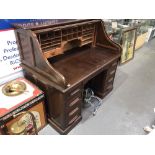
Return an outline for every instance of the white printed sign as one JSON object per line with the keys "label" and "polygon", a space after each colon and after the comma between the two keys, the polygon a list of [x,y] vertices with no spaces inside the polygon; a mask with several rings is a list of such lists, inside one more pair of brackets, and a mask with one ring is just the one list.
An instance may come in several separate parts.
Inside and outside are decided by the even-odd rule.
{"label": "white printed sign", "polygon": [[21,71],[23,69],[20,66],[20,57],[19,52],[16,41],[14,30],[8,30],[4,31],[1,31],[0,34],[0,71],[1,69],[0,74],[0,79],[3,78],[4,78],[16,73],[17,72]]}

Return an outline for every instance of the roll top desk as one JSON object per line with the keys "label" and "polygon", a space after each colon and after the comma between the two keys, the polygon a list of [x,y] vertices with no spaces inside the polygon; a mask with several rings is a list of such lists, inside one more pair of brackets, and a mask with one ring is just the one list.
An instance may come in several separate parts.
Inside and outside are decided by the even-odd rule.
{"label": "roll top desk", "polygon": [[81,113],[83,101],[83,90],[88,87],[92,88],[96,95],[103,98],[113,89],[113,83],[118,61],[121,54],[121,47],[117,44],[109,39],[105,31],[103,20],[66,20],[64,21],[46,25],[36,24],[28,26],[23,24],[14,24],[19,49],[21,58],[21,65],[24,70],[25,77],[37,85],[45,92],[46,100],[46,107],[48,120],[49,124],[57,130],[61,134],[67,134],[82,118]]}

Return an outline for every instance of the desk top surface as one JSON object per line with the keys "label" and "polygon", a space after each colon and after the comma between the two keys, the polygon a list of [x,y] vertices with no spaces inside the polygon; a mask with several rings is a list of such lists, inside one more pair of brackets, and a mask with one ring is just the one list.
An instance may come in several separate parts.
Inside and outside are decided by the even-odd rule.
{"label": "desk top surface", "polygon": [[118,58],[118,54],[113,53],[112,50],[98,47],[93,47],[95,48],[89,48],[81,49],[81,51],[68,56],[56,62],[52,63],[52,64],[66,79],[69,84],[72,85],[85,79],[93,74],[102,68],[107,65],[112,61],[117,58]]}

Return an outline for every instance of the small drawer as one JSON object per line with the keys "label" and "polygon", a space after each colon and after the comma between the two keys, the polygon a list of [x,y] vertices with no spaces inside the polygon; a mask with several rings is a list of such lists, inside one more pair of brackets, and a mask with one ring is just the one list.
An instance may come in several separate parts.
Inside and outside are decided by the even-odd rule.
{"label": "small drawer", "polygon": [[76,106],[70,110],[69,109],[66,116],[67,124],[68,125],[69,125],[73,123],[76,119],[77,118],[80,116],[81,116],[81,105],[78,105]]}
{"label": "small drawer", "polygon": [[114,85],[110,84],[106,87],[106,91],[107,91],[113,88],[113,86]]}
{"label": "small drawer", "polygon": [[68,125],[71,125],[75,120],[76,122],[76,119],[80,116],[78,115],[74,116],[68,123]]}
{"label": "small drawer", "polygon": [[106,95],[112,90],[108,89],[110,90],[106,90],[104,93],[104,95]]}
{"label": "small drawer", "polygon": [[79,113],[80,109],[81,108],[77,106],[77,107],[70,111],[68,115],[70,117],[71,117],[76,114]]}
{"label": "small drawer", "polygon": [[70,97],[71,97],[81,92],[81,90],[82,89],[78,88],[74,90],[70,93]]}
{"label": "small drawer", "polygon": [[109,72],[106,78],[106,84],[107,84],[114,80],[114,77],[115,73],[111,74]]}
{"label": "small drawer", "polygon": [[107,79],[108,84],[109,83],[113,82],[114,77],[111,77]]}
{"label": "small drawer", "polygon": [[109,70],[112,71],[112,70],[116,70],[117,66],[111,66]]}
{"label": "small drawer", "polygon": [[111,70],[109,71],[116,70],[117,66],[117,61],[115,62],[113,62],[110,67],[109,69]]}
{"label": "small drawer", "polygon": [[109,79],[114,78],[116,70],[116,68],[110,68],[108,71],[106,79],[107,83]]}
{"label": "small drawer", "polygon": [[111,66],[113,67],[117,66],[117,61],[115,62],[113,62]]}
{"label": "small drawer", "polygon": [[110,75],[114,75],[116,70],[113,70],[109,72]]}
{"label": "small drawer", "polygon": [[67,107],[70,108],[74,107],[74,106],[80,102],[81,102],[81,96],[78,96],[72,99],[67,102]]}
{"label": "small drawer", "polygon": [[78,87],[76,87],[70,90],[67,94],[67,99],[73,98],[78,95],[81,95],[82,93],[82,89],[79,85]]}

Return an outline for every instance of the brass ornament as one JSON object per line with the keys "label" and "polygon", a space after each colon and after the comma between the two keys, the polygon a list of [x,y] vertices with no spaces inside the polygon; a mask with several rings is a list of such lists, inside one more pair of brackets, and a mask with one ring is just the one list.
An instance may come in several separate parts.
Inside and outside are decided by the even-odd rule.
{"label": "brass ornament", "polygon": [[12,81],[3,86],[2,91],[3,94],[7,96],[16,96],[22,94],[24,91],[25,93],[26,88],[26,84],[24,82],[15,80],[13,81]]}
{"label": "brass ornament", "polygon": [[19,134],[25,134],[26,130],[26,124],[23,122],[18,121],[14,123],[11,125],[11,133],[14,134],[18,135]]}
{"label": "brass ornament", "polygon": [[15,118],[17,118],[17,117],[22,115],[22,117],[16,122],[12,124],[10,128],[11,132],[11,134],[16,135],[27,135],[31,134],[29,132],[29,124],[26,123],[26,120],[24,120],[24,117],[26,117],[26,115],[30,115],[30,119],[32,120],[32,129],[34,129],[34,134],[38,135],[37,125],[36,123],[36,119],[33,113],[29,111],[25,111],[21,112],[12,116]]}

